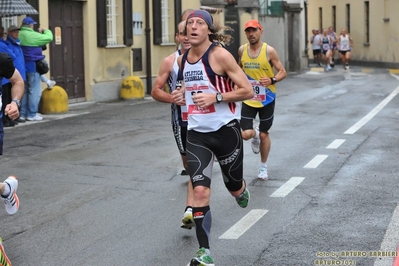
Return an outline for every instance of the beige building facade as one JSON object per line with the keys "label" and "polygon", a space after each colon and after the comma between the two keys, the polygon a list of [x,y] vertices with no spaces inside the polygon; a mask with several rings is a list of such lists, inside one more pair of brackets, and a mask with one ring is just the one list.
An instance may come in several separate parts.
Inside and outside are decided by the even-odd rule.
{"label": "beige building facade", "polygon": [[[143,82],[143,89],[146,95],[150,93],[154,79],[156,78],[161,61],[175,50],[175,25],[180,19],[181,12],[187,9],[204,9],[209,11],[216,21],[233,28],[234,43],[226,48],[236,57],[239,45],[247,42],[243,29],[245,22],[251,19],[258,19],[265,28],[264,41],[275,47],[286,69],[291,72],[299,71],[307,67],[308,56],[306,52],[305,13],[306,0],[291,0],[287,1],[277,0],[258,1],[244,0],[189,0],[95,0],[25,0],[39,11],[39,15],[31,16],[39,23],[41,28],[50,28],[56,36],[44,53],[50,64],[50,72],[46,75],[52,78],[67,92],[69,103],[82,102],[102,102],[120,99],[120,91],[122,82],[125,78],[135,76]],[[18,26],[25,16],[13,18]],[[316,4],[308,4],[309,9]]]}
{"label": "beige building facade", "polygon": [[370,0],[366,1],[362,0],[308,0],[308,26],[309,38],[313,29],[318,28],[326,28],[333,26],[338,35],[343,27],[347,30],[354,41],[352,49],[352,62],[355,64],[395,68],[399,68],[399,29],[397,26],[399,23],[399,18],[397,14],[399,10],[399,1],[395,0]]}
{"label": "beige building facade", "polygon": [[[152,87],[152,82],[155,78],[161,61],[175,50],[175,29],[176,21],[180,19],[181,12],[188,8],[199,9],[201,1],[165,0],[143,0],[137,1],[123,0],[25,0],[39,11],[39,15],[32,16],[41,28],[51,29],[54,34],[54,40],[48,45],[48,49],[43,52],[50,64],[50,72],[46,75],[57,81],[55,82],[66,90],[70,103],[89,101],[98,102],[115,100],[120,98],[120,89],[122,81],[129,76],[136,76],[143,80],[144,90],[148,93]],[[7,27],[12,24],[20,25],[24,16],[9,18],[3,18],[3,25]]]}

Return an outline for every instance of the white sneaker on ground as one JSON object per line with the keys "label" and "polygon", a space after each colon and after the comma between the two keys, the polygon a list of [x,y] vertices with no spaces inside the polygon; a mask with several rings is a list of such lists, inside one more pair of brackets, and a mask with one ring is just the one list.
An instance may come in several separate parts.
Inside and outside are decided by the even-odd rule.
{"label": "white sneaker on ground", "polygon": [[49,80],[47,84],[49,89],[52,89],[53,87],[56,83],[57,82],[53,80]]}
{"label": "white sneaker on ground", "polygon": [[269,179],[268,178],[267,167],[266,165],[260,165],[258,171],[258,179],[265,180]]}
{"label": "white sneaker on ground", "polygon": [[259,149],[260,143],[260,138],[255,136],[259,136],[259,129],[257,126],[254,130],[256,131],[256,135],[252,138],[251,144],[252,150],[255,154],[258,154],[260,151],[260,147]]}
{"label": "white sneaker on ground", "polygon": [[30,121],[42,121],[43,119],[43,117],[41,115],[37,114],[33,117],[27,117],[27,120]]}
{"label": "white sneaker on ground", "polygon": [[10,187],[10,193],[7,197],[1,196],[4,199],[6,212],[11,215],[15,214],[18,211],[19,207],[19,200],[17,195],[16,192],[18,188],[18,181],[16,177],[14,176],[9,176],[4,182],[5,185]]}

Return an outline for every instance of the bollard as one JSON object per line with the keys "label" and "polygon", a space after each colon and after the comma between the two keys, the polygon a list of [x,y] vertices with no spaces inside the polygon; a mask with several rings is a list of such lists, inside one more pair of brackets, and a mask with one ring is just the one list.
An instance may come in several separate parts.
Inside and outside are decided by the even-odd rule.
{"label": "bollard", "polygon": [[123,99],[141,99],[145,97],[144,84],[142,80],[139,77],[135,76],[127,76],[122,82],[120,90],[120,98]]}
{"label": "bollard", "polygon": [[45,114],[51,114],[64,113],[69,111],[68,98],[68,96],[66,92],[62,87],[56,85],[51,89],[46,88],[48,89],[43,90],[40,102],[39,109],[40,113]]}

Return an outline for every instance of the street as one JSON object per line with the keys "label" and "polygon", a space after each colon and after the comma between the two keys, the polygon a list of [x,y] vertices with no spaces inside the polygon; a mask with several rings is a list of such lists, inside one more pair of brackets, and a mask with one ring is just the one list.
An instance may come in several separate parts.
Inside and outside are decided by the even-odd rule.
{"label": "street", "polygon": [[[210,246],[216,266],[362,265],[391,266],[399,241],[399,168],[399,75],[384,69],[372,69],[353,66],[347,72],[340,66],[327,73],[316,69],[291,74],[277,85],[277,96],[274,124],[270,132],[272,145],[268,163],[269,181],[258,181],[256,177],[260,156],[252,153],[250,141],[244,142],[244,174],[252,198],[247,208],[240,208],[224,186],[219,166],[215,163],[213,170],[211,205],[212,219]],[[72,105],[68,114],[43,115],[44,120],[39,122],[27,122],[5,130],[4,151],[0,159],[1,172],[3,180],[12,174],[18,177],[20,209],[14,216],[8,216],[4,210],[0,216],[0,233],[7,254],[14,266],[73,265],[85,266],[110,265],[156,266],[161,265],[186,266],[198,248],[195,231],[180,228],[185,205],[186,187],[188,176],[181,176],[182,164],[174,139],[170,122],[170,106],[147,97],[143,100]]]}

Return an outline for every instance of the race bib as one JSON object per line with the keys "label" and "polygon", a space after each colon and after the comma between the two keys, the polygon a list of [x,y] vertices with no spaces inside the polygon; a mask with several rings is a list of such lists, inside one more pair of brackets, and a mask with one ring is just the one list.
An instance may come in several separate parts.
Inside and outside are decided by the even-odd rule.
{"label": "race bib", "polygon": [[[182,121],[187,121],[188,119],[187,107],[185,104],[184,106],[180,106],[181,113],[181,117]],[[176,81],[175,88],[176,90],[177,88],[182,86],[182,81],[183,80],[179,79]]]}
{"label": "race bib", "polygon": [[205,114],[214,113],[215,111],[215,106],[213,105],[208,106],[203,108],[201,108],[194,104],[188,106],[188,114]]}
{"label": "race bib", "polygon": [[[216,110],[214,105],[213,104],[209,106],[202,108],[194,104],[190,103],[188,103],[187,112],[187,116],[193,114],[205,114],[214,113]],[[207,86],[198,86],[194,85],[193,87],[186,87],[186,91],[190,91],[191,97],[196,94],[199,93],[204,93],[203,90],[207,90],[210,88]]]}
{"label": "race bib", "polygon": [[261,85],[259,81],[254,80],[250,80],[252,87],[254,91],[254,96],[251,100],[261,101],[262,102],[266,100],[266,88]]}
{"label": "race bib", "polygon": [[325,43],[323,45],[323,50],[326,50],[324,51],[329,50],[329,44]]}
{"label": "race bib", "polygon": [[182,106],[181,107],[181,116],[183,121],[188,121],[188,110],[186,105]]}

